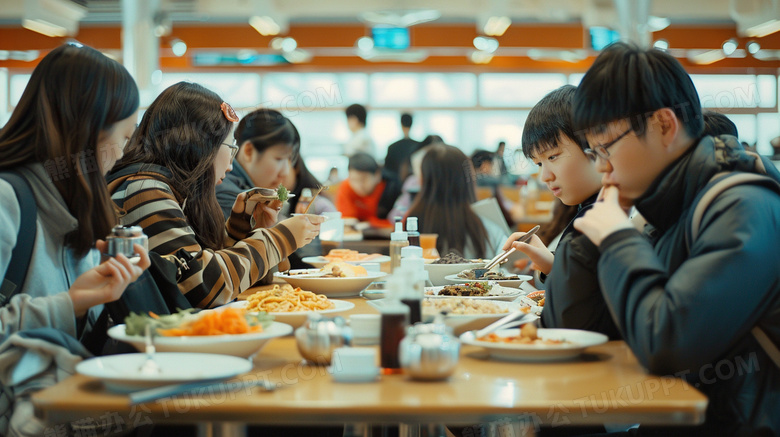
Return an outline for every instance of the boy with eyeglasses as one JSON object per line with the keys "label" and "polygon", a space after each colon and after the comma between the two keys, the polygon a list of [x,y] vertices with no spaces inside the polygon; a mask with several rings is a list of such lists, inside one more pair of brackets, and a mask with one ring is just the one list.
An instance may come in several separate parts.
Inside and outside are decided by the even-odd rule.
{"label": "boy with eyeglasses", "polygon": [[[620,42],[605,49],[587,72],[575,93],[573,119],[575,128],[587,138],[605,187],[596,204],[573,224],[593,244],[601,293],[616,325],[638,359],[652,373],[682,376],[710,398],[704,425],[698,427],[650,429],[640,425],[640,434],[675,435],[780,435],[780,361],[773,363],[770,346],[780,344],[780,231],[780,175],[772,165],[745,152],[734,137],[704,137],[700,102],[693,82],[676,59],[659,50],[644,50]],[[732,186],[713,199],[704,213],[696,239],[692,239],[692,213],[716,173],[763,172],[775,180]],[[633,205],[648,222],[644,237],[632,225],[624,210]],[[758,326],[771,343],[762,345],[752,330]]]}

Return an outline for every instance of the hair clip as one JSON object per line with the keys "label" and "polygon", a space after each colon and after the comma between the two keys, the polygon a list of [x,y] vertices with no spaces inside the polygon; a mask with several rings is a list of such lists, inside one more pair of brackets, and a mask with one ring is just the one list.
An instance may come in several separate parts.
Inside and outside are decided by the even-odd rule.
{"label": "hair clip", "polygon": [[231,105],[230,105],[226,102],[222,102],[221,107],[221,109],[226,119],[232,122],[237,122],[240,120],[239,119]]}

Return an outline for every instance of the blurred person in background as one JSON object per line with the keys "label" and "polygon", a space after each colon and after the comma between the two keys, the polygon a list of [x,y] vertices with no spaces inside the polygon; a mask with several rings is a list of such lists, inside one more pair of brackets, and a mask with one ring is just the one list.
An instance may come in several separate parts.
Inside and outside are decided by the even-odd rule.
{"label": "blurred person in background", "polygon": [[438,233],[437,249],[441,255],[454,251],[467,258],[492,258],[498,252],[507,236],[501,228],[489,220],[480,217],[472,211],[471,204],[476,201],[474,168],[469,159],[459,148],[438,143],[428,147],[421,164],[422,187],[407,215],[417,217],[421,233]]}
{"label": "blurred person in background", "polygon": [[381,228],[392,227],[391,218],[388,214],[401,192],[401,183],[391,174],[384,173],[374,158],[366,153],[358,152],[349,159],[347,179],[340,184],[336,196],[335,206],[344,218],[356,218],[360,221],[368,222],[371,226]]}
{"label": "blurred person in background", "polygon": [[356,153],[361,152],[366,153],[376,159],[376,148],[374,142],[370,137],[366,128],[367,120],[367,110],[363,105],[357,104],[352,104],[346,108],[345,113],[347,120],[348,128],[351,133],[351,138],[343,145],[343,152],[347,157],[351,157]]}
{"label": "blurred person in background", "polygon": [[387,150],[387,154],[385,158],[384,165],[385,170],[393,174],[401,181],[405,181],[408,176],[411,172],[411,155],[420,148],[420,143],[410,138],[409,136],[413,121],[412,115],[408,113],[402,113],[400,121],[403,134],[403,138],[390,145]]}

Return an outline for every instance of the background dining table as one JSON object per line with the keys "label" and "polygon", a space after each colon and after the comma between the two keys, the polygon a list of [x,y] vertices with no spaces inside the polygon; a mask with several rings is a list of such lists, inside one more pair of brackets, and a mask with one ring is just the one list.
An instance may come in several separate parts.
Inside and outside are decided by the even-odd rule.
{"label": "background dining table", "polygon": [[[324,367],[305,364],[297,350],[294,336],[273,339],[254,359],[254,370],[213,389],[131,406],[127,395],[108,393],[100,380],[77,374],[33,395],[33,402],[38,416],[47,420],[55,427],[59,424],[113,421],[126,427],[152,423],[177,423],[200,424],[204,435],[245,435],[246,424],[302,425],[377,424],[400,424],[401,435],[414,436],[421,430],[444,429],[440,424],[484,426],[480,435],[503,434],[501,427],[521,428],[529,436],[540,425],[556,427],[610,423],[669,425],[695,425],[703,422],[708,398],[677,377],[649,375],[641,366],[624,342],[614,341],[587,349],[581,357],[573,361],[530,363],[491,360],[480,347],[463,346],[457,369],[449,380],[438,382],[413,381],[403,374],[383,375],[374,383],[337,383]],[[362,297],[347,298],[356,306],[345,315],[377,312]],[[271,383],[277,388],[269,392],[257,387],[236,390],[240,383],[260,379]],[[348,428],[370,434],[372,426],[357,426]]]}

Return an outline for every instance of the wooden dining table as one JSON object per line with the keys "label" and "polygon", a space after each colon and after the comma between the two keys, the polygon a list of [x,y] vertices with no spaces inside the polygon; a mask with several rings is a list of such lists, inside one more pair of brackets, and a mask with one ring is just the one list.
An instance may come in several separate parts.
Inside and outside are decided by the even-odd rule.
{"label": "wooden dining table", "polygon": [[[100,380],[77,374],[35,394],[33,400],[37,415],[52,424],[116,421],[124,426],[171,423],[201,424],[213,435],[245,435],[246,424],[290,425],[401,424],[401,435],[415,436],[422,429],[440,424],[483,427],[480,435],[489,435],[502,427],[522,428],[527,436],[540,426],[561,427],[609,423],[659,425],[695,425],[703,422],[708,399],[680,378],[650,375],[644,370],[624,342],[614,341],[587,349],[581,357],[573,361],[529,363],[493,360],[479,347],[463,345],[456,372],[447,380],[434,382],[415,381],[403,374],[382,375],[373,383],[337,383],[325,367],[306,364],[297,350],[294,336],[273,339],[255,358],[252,371],[215,388],[132,406],[126,395],[107,392]],[[362,297],[348,298],[356,306],[345,315],[377,312]],[[241,381],[264,380],[276,388],[270,392],[258,387],[235,390]],[[352,429],[362,430],[368,436],[372,427],[355,425]]]}

